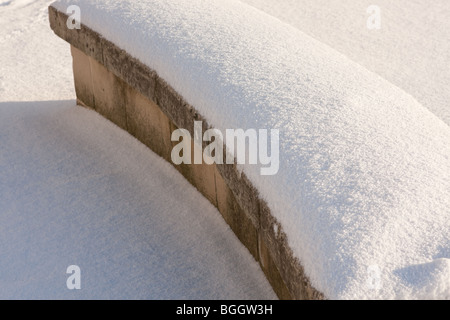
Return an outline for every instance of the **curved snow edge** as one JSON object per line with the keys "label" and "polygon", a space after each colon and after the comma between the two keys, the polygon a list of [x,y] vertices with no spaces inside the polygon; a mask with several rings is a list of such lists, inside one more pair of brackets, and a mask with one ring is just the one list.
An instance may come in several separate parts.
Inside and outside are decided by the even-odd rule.
{"label": "curved snow edge", "polygon": [[[214,127],[222,132],[229,128],[280,129],[280,168],[275,176],[260,176],[260,166],[246,164],[239,166],[266,201],[273,215],[283,226],[290,247],[301,262],[312,284],[326,296],[334,299],[419,297],[418,292],[426,291],[430,298],[442,298],[450,289],[447,285],[435,292],[423,289],[439,278],[401,270],[449,256],[450,158],[450,129],[410,96],[384,79],[362,67],[331,48],[271,16],[235,0],[145,0],[137,2],[130,0],[60,0],[56,3],[62,12],[71,4],[80,5],[84,23],[155,71]],[[114,118],[120,118],[124,113],[119,111]],[[434,270],[439,273],[446,273],[445,269]]]}
{"label": "curved snow edge", "polygon": [[[256,260],[260,262],[261,267],[277,295],[282,299],[325,299],[324,295],[313,287],[305,274],[301,263],[294,255],[287,242],[287,238],[282,226],[272,214],[267,204],[260,196],[258,191],[252,184],[244,173],[237,170],[236,163],[232,165],[214,165],[216,169],[215,180],[222,179],[231,193],[225,195],[227,204],[223,207],[205,190],[197,182],[205,177],[192,177],[193,172],[181,169],[181,173],[211,202],[216,206],[232,229],[241,241],[249,250]],[[51,27],[58,36],[70,43],[73,47],[99,63],[95,68],[103,67],[123,82],[119,86],[128,86],[134,89],[147,98],[150,104],[153,100],[161,110],[170,120],[173,129],[177,127],[187,129],[193,137],[192,122],[197,121],[204,121],[203,132],[211,128],[208,124],[206,119],[196,111],[195,107],[191,106],[163,79],[158,76],[156,72],[82,23],[80,30],[70,30],[65,26],[68,16],[54,7],[49,5],[49,18]],[[95,107],[99,103],[98,98],[83,91],[86,84],[76,77],[75,81],[78,104],[95,110],[124,129],[135,135],[120,117]],[[153,150],[173,165],[167,154],[158,150]],[[72,53],[74,57],[79,54],[72,49]],[[228,220],[230,214],[237,214]],[[254,237],[248,235],[255,231]],[[78,67],[74,61],[74,68]],[[124,88],[118,88],[120,92]]]}

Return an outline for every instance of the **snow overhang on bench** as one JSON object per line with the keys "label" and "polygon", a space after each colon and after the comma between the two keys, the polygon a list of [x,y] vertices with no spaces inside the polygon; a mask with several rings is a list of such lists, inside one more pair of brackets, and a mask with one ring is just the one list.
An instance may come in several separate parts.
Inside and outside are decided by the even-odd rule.
{"label": "snow overhang on bench", "polygon": [[[60,0],[49,7],[51,27],[56,34],[71,44],[74,63],[75,87],[79,104],[92,108],[135,136],[162,157],[172,163],[171,152],[177,143],[171,141],[172,132],[178,128],[185,129],[194,138],[194,121],[202,121],[202,133],[211,128],[224,132],[228,129],[280,129],[280,167],[276,175],[261,176],[260,166],[249,164],[182,164],[175,167],[218,209],[241,241],[258,261],[278,296],[285,299],[354,298],[443,297],[449,290],[450,262],[444,258],[449,243],[450,171],[450,129],[407,94],[326,46],[276,19],[238,1],[125,1]],[[71,4],[80,7],[81,29],[68,27]],[[407,271],[423,266],[429,272],[419,275]]]}

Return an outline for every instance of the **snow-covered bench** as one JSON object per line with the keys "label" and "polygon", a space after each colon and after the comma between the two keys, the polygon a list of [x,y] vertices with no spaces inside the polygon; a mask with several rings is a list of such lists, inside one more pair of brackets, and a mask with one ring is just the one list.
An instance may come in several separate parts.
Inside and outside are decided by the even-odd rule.
{"label": "snow-covered bench", "polygon": [[[280,167],[276,175],[261,176],[260,166],[248,164],[183,164],[175,167],[217,207],[241,241],[258,261],[278,296],[287,299],[448,297],[450,288],[449,232],[450,184],[450,128],[403,91],[319,42],[274,18],[236,0],[221,1],[179,0],[162,1],[62,0],[50,6],[50,24],[56,34],[71,44],[78,103],[92,108],[129,132],[172,164],[171,153],[176,143],[171,141],[171,133],[178,128],[186,129],[194,137],[194,121],[203,121],[203,133],[208,129],[280,129]],[[77,5],[81,10],[81,29],[69,29],[67,7]]]}

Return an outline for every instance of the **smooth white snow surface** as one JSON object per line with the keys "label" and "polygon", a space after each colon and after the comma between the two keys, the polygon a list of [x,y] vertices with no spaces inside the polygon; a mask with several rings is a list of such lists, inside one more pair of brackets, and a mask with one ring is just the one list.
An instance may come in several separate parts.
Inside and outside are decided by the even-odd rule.
{"label": "smooth white snow surface", "polygon": [[[171,166],[131,136],[94,112],[75,105],[69,45],[50,32],[47,13],[48,1],[0,1],[0,76],[3,80],[0,93],[0,299],[277,299],[255,260],[234,235],[215,208]],[[81,290],[67,290],[67,267],[75,264],[81,268]],[[54,101],[42,101],[46,96]]]}
{"label": "smooth white snow surface", "polygon": [[[235,236],[214,207],[169,164],[131,136],[94,112],[76,106],[74,101],[15,102],[0,103],[0,258],[0,299],[272,299],[277,298],[255,260]],[[66,268],[71,265],[78,265],[81,270],[81,290],[68,291]]]}
{"label": "smooth white snow surface", "polygon": [[[421,0],[307,0],[242,0],[242,1],[266,12],[293,26],[318,40],[323,42],[391,82],[411,95],[450,126],[450,0],[435,0],[431,1]],[[367,29],[367,21],[374,12],[367,9],[372,5],[377,5],[380,10],[380,29]]]}
{"label": "smooth white snow surface", "polygon": [[66,42],[59,38],[54,39],[54,34],[49,27],[48,16],[48,5],[53,1],[43,0],[0,0],[0,101],[54,100],[74,98],[72,63],[70,53]]}
{"label": "smooth white snow surface", "polygon": [[433,298],[444,299],[450,297],[450,211],[450,127],[401,89],[296,28],[239,1],[231,0],[169,0],[165,1],[61,0],[54,5],[65,12],[68,5],[79,5],[83,22],[155,70],[207,118],[210,124],[223,132],[228,128],[280,129],[280,172],[274,176],[259,176],[259,166],[244,165],[243,169],[282,224],[295,255],[299,258],[314,286],[329,298]]}

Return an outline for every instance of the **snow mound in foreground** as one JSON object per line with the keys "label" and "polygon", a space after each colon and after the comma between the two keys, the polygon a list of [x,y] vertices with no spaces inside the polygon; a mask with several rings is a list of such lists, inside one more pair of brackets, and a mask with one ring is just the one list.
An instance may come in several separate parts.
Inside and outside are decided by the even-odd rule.
{"label": "snow mound in foreground", "polygon": [[[0,271],[0,299],[54,299],[58,300],[115,299],[276,299],[276,296],[255,259],[238,240],[215,207],[187,182],[179,172],[133,137],[93,111],[78,107],[73,99],[53,101],[0,102]],[[79,265],[81,290],[68,290],[66,282],[70,276],[65,270],[72,264]]]}
{"label": "snow mound in foreground", "polygon": [[82,22],[155,70],[167,81],[215,127],[223,132],[228,128],[280,129],[280,170],[276,176],[260,176],[259,166],[244,165],[243,170],[268,203],[274,216],[280,221],[295,255],[299,258],[313,285],[329,298],[447,298],[450,286],[445,280],[447,260],[436,260],[450,258],[450,128],[410,96],[387,81],[298,30],[254,8],[235,0],[171,0],[163,1],[62,0],[53,5],[64,13],[69,5],[80,5]]}

